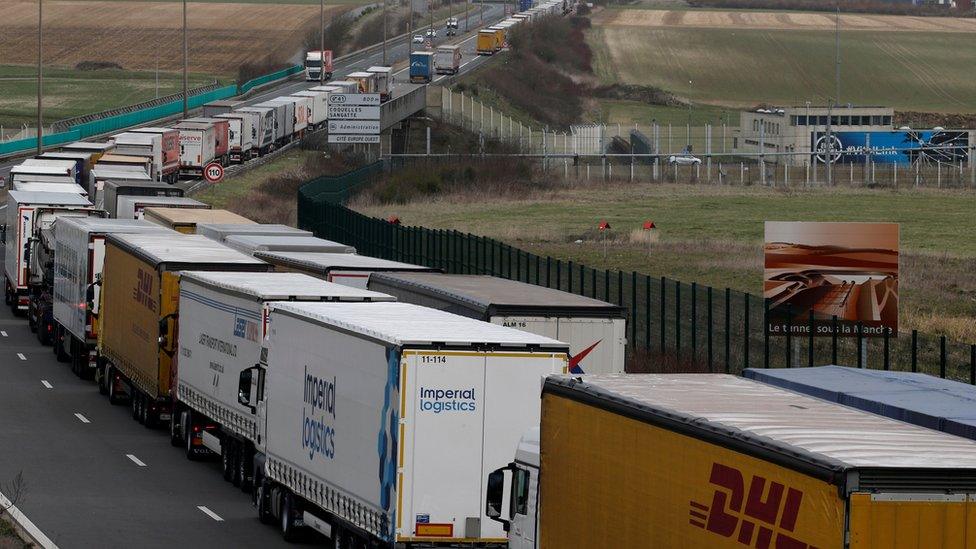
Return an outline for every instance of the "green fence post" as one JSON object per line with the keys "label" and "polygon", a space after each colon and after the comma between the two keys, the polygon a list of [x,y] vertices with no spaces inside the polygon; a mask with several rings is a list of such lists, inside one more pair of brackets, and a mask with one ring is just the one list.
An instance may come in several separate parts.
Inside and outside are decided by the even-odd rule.
{"label": "green fence post", "polygon": [[646,289],[645,302],[645,350],[646,348],[649,352],[651,348],[651,290],[651,279],[650,275],[645,275],[645,285]]}
{"label": "green fence post", "polygon": [[569,259],[568,263],[567,270],[568,277],[567,275],[568,281],[568,292],[573,294],[573,280],[574,276],[573,269],[573,261]]}
{"label": "green fence post", "polygon": [[691,285],[691,338],[692,363],[693,365],[697,363],[697,294],[697,283],[693,282]]}
{"label": "green fence post", "polygon": [[637,325],[638,311],[637,288],[637,272],[632,270],[631,279],[631,334],[630,341],[636,342],[637,338]]}
{"label": "green fence post", "polygon": [[731,309],[731,291],[727,286],[725,289],[725,357],[725,373],[731,373],[730,343],[731,339],[731,325],[730,321]]}
{"label": "green fence post", "polygon": [[561,291],[562,287],[561,283],[562,277],[562,272],[561,268],[562,266],[562,262],[560,259],[556,259],[556,273],[555,288]]}
{"label": "green fence post", "polygon": [[624,302],[623,296],[624,298],[623,283],[624,282],[623,275],[623,271],[617,271],[618,285],[617,292],[618,296],[618,300],[617,304],[623,306]]}
{"label": "green fence post", "polygon": [[666,338],[666,278],[662,276],[660,279],[660,319],[659,323],[660,327],[660,351],[663,359],[666,348],[665,344]]}
{"label": "green fence post", "polygon": [[713,288],[709,285],[707,288],[707,364],[709,372],[713,372]]}
{"label": "green fence post", "polygon": [[747,293],[744,294],[744,352],[743,356],[744,364],[744,368],[749,368],[749,353],[750,331],[749,327],[750,325],[750,295]]}
{"label": "green fence post", "polygon": [[681,292],[680,294],[681,283],[676,280],[675,285],[675,348],[676,366],[680,367],[681,351],[681,328],[680,324],[681,320]]}
{"label": "green fence post", "polygon": [[605,301],[612,302],[610,295],[610,270],[606,268],[604,272],[605,280],[604,278],[605,286]]}

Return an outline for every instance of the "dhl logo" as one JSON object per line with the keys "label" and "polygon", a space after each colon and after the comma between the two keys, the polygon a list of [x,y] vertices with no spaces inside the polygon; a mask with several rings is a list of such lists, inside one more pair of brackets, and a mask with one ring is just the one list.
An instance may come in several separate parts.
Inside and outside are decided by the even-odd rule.
{"label": "dhl logo", "polygon": [[727,538],[735,537],[740,544],[758,549],[817,549],[791,536],[795,528],[803,495],[801,491],[756,475],[752,476],[747,491],[744,476],[738,469],[717,463],[713,463],[708,483],[716,486],[710,506],[690,500],[690,524]]}

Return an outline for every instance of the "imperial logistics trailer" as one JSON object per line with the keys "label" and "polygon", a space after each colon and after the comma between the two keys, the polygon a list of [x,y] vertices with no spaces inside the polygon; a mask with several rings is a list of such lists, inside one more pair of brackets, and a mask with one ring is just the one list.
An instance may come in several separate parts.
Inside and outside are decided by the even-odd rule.
{"label": "imperial logistics trailer", "polygon": [[273,264],[281,270],[301,272],[329,281],[365,289],[370,275],[376,272],[401,272],[410,271],[439,272],[441,270],[349,253],[332,253],[310,252],[269,251],[270,252],[255,252],[256,257]]}
{"label": "imperial logistics trailer", "polygon": [[42,231],[49,232],[52,224],[59,217],[68,215],[86,217],[93,213],[94,208],[87,198],[75,193],[38,192],[32,191],[7,191],[4,269],[5,275],[5,302],[16,315],[26,311],[29,304],[29,291],[32,284],[32,278],[38,278],[41,274],[37,266],[42,260],[36,252],[37,241],[50,235],[41,235]]}
{"label": "imperial logistics trailer", "polygon": [[257,430],[255,419],[248,408],[238,402],[238,380],[240,372],[259,363],[261,347],[267,334],[269,301],[337,301],[348,302],[393,301],[392,297],[378,293],[325,282],[299,273],[257,273],[184,271],[180,278],[179,359],[170,433],[175,446],[182,442],[187,458],[194,459],[211,451],[221,456],[224,478],[239,486],[249,487],[253,478],[253,461]]}
{"label": "imperial logistics trailer", "polygon": [[370,276],[367,288],[392,295],[400,301],[429,307],[553,338],[569,344],[571,356],[569,366],[571,373],[623,373],[625,364],[626,324],[624,307],[558,290],[490,276],[407,272],[403,273],[376,273]]}
{"label": "imperial logistics trailer", "polygon": [[[967,548],[976,545],[976,443],[967,440],[734,376],[701,374],[662,375],[635,374],[548,378],[542,396],[539,547],[802,547],[866,549],[883,548]],[[517,511],[523,499],[515,497]]]}
{"label": "imperial logistics trailer", "polygon": [[275,517],[289,539],[302,524],[313,528],[346,547],[352,536],[383,544],[502,544],[506,539],[501,525],[488,520],[483,505],[487,472],[510,461],[522,432],[539,422],[539,384],[544,375],[566,371],[567,346],[555,340],[414,305],[398,303],[324,303],[278,302],[270,304],[270,330],[260,364],[242,372],[239,386],[243,405],[250,406],[258,429],[256,503],[262,521]]}
{"label": "imperial logistics trailer", "polygon": [[84,378],[95,372],[97,362],[95,348],[99,307],[100,287],[97,283],[101,275],[105,254],[105,235],[115,233],[173,233],[165,228],[143,221],[119,219],[61,217],[54,224],[55,241],[53,291],[54,342],[56,354],[61,361],[71,361],[72,371]]}
{"label": "imperial logistics trailer", "polygon": [[100,361],[105,370],[106,389],[111,403],[118,403],[127,392],[131,400],[134,418],[149,426],[170,420],[171,368],[176,359],[179,310],[179,272],[185,270],[270,271],[270,265],[198,235],[169,234],[111,234],[106,236],[97,345]]}

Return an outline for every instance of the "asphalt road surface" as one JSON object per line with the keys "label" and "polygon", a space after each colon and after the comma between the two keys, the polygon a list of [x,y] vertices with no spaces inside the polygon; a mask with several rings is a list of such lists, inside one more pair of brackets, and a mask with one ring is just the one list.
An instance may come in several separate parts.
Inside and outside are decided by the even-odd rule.
{"label": "asphalt road surface", "polygon": [[11,498],[12,479],[21,472],[26,488],[16,506],[51,540],[60,548],[121,547],[224,547],[247,548],[288,547],[275,527],[261,524],[248,496],[222,479],[217,462],[189,462],[179,448],[171,447],[166,432],[149,430],[132,419],[128,406],[111,406],[92,383],[73,376],[68,365],[57,362],[50,347],[41,346],[23,318],[14,318],[7,306],[0,309],[0,492]]}

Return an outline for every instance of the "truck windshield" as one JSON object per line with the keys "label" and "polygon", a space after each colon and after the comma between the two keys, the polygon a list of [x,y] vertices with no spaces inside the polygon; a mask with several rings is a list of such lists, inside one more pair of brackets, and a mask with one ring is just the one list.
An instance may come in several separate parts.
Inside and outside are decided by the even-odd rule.
{"label": "truck windshield", "polygon": [[317,68],[321,66],[321,61],[319,60],[306,60],[305,65],[308,68]]}

